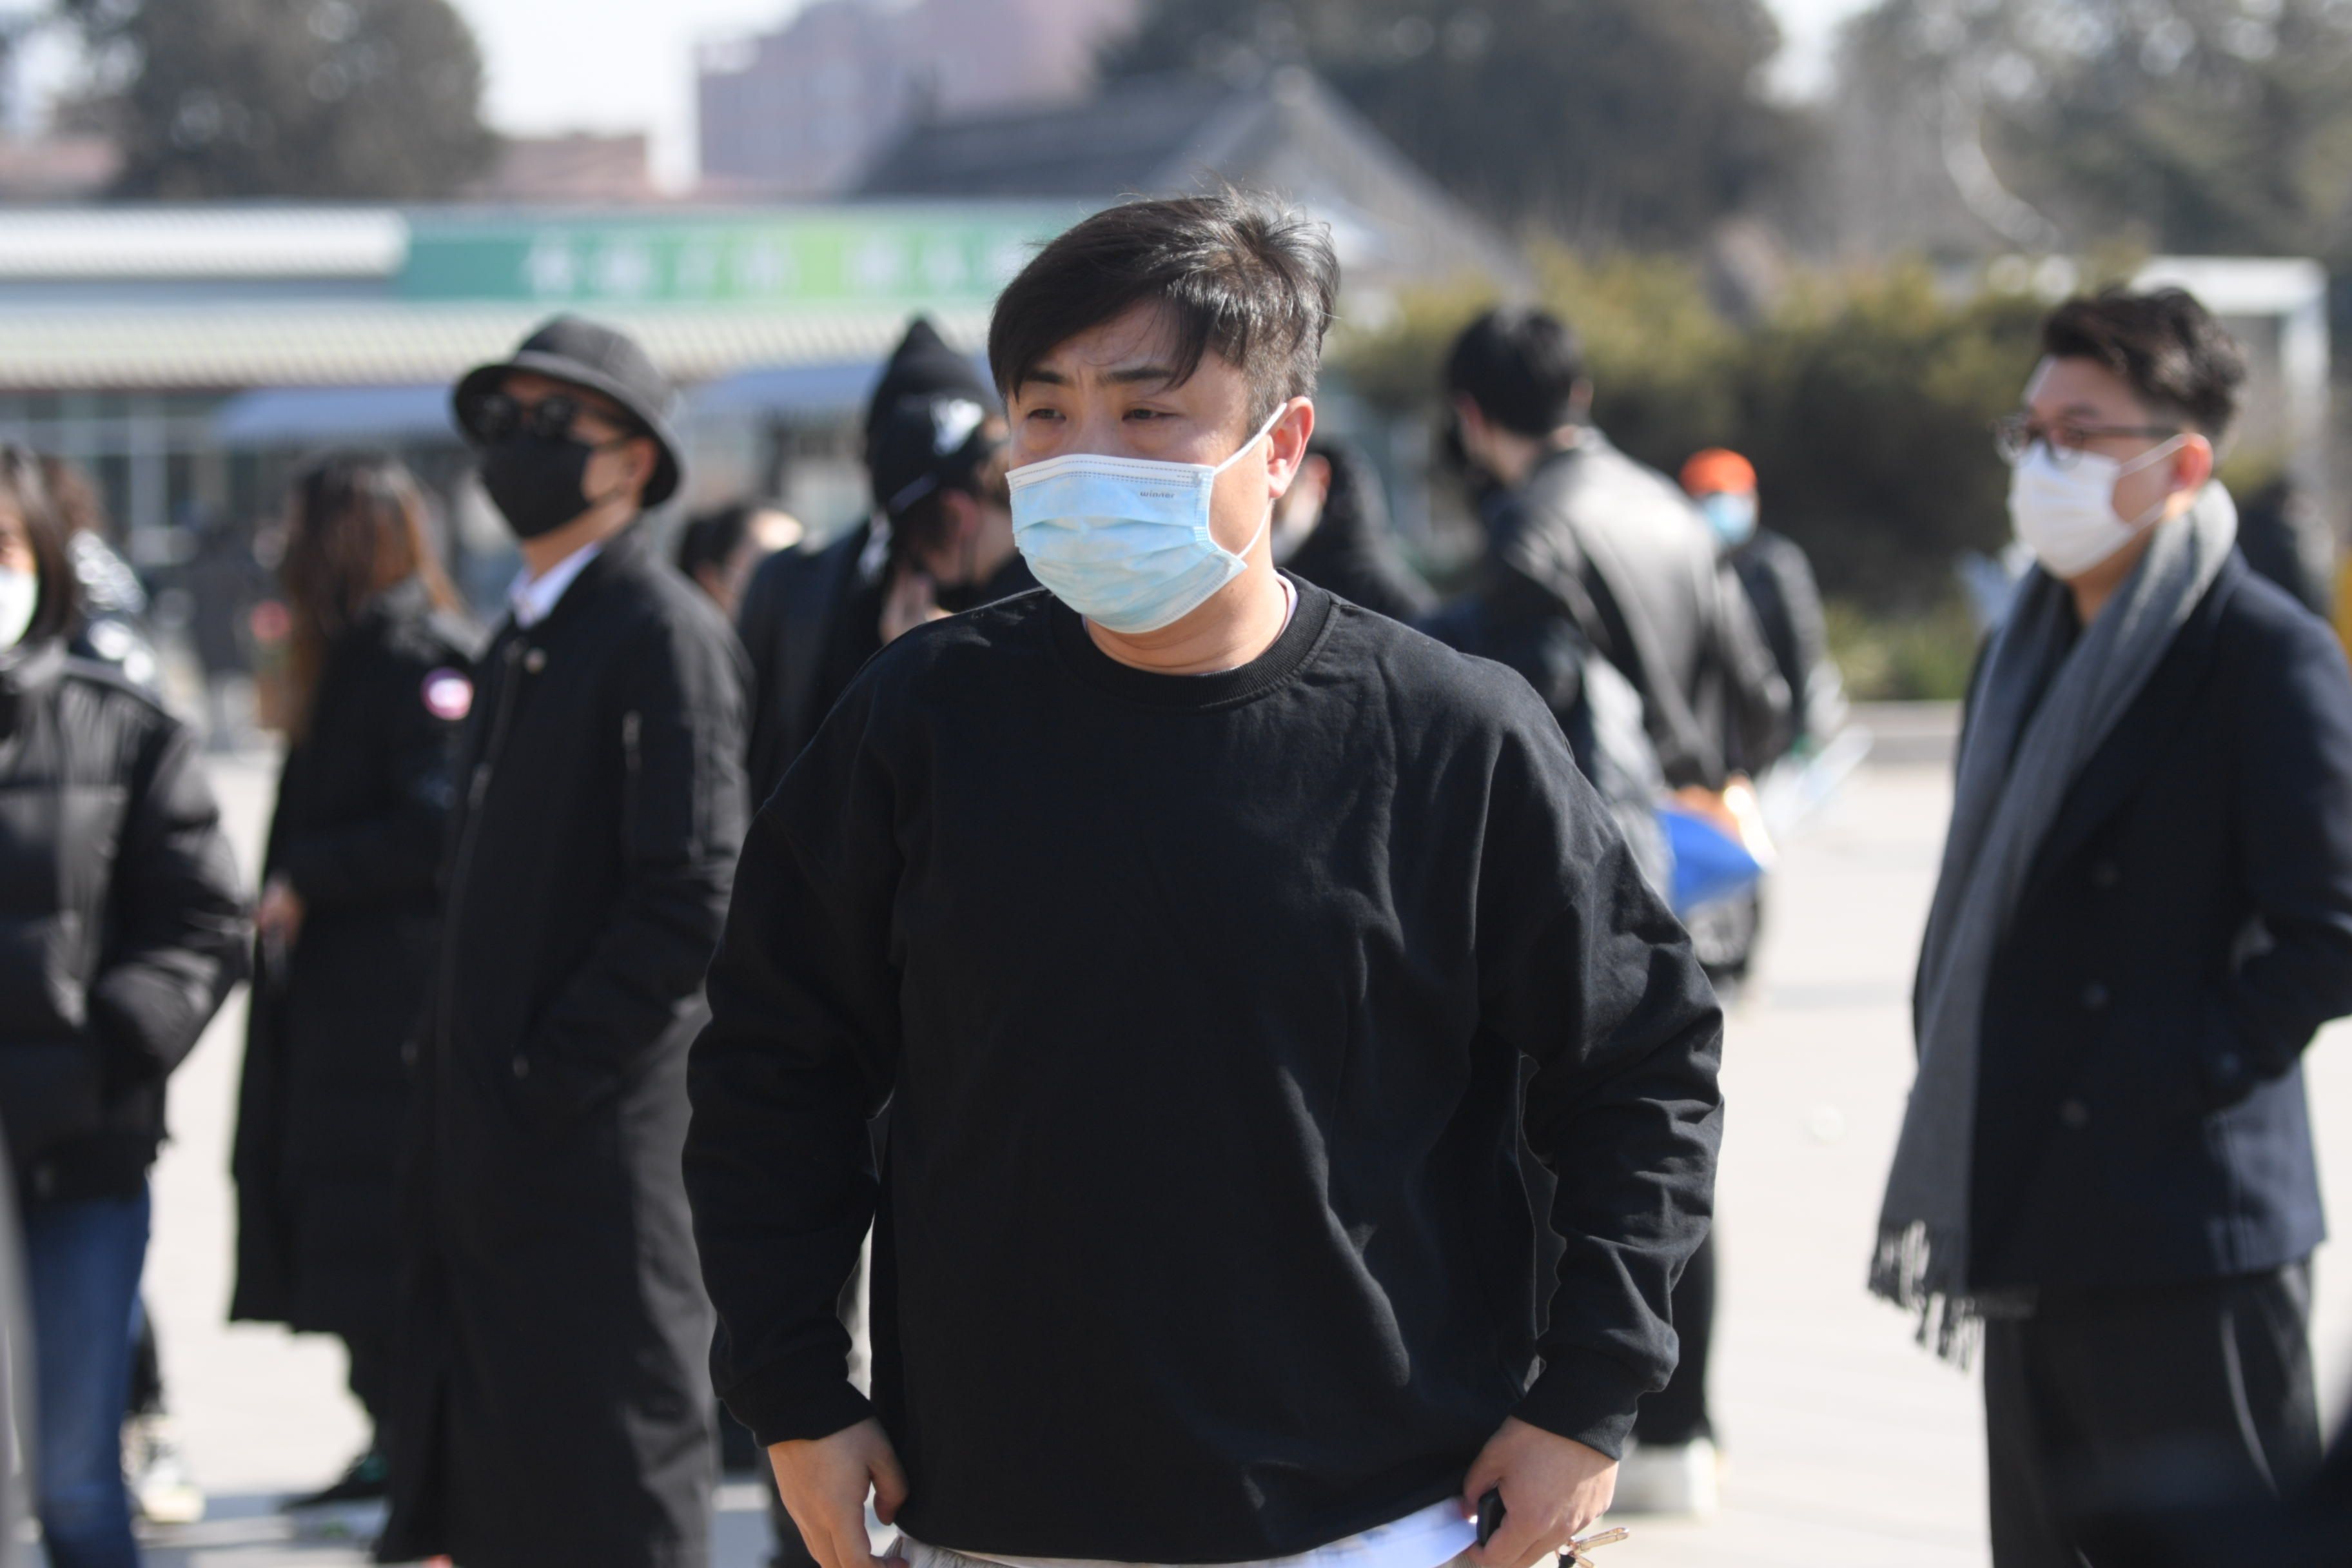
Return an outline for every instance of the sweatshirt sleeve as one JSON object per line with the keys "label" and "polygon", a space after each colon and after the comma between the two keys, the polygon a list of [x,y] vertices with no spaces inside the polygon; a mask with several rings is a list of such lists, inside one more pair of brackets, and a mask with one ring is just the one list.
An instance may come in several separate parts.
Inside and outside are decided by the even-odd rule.
{"label": "sweatshirt sleeve", "polygon": [[829,718],[753,821],[709,987],[712,1018],[692,1050],[688,1081],[692,1111],[684,1160],[705,1282],[719,1314],[711,1367],[718,1394],[762,1443],[824,1436],[864,1419],[869,1405],[846,1377],[849,1337],[835,1313],[877,1202],[866,1121],[891,1091],[899,1033],[889,913],[902,867],[893,826],[898,787],[867,740],[874,681],[865,680]]}
{"label": "sweatshirt sleeve", "polygon": [[1723,1017],[1684,932],[1643,876],[1612,816],[1575,767],[1564,742],[1529,699],[1529,714],[1504,736],[1492,779],[1477,915],[1484,1024],[1538,1065],[1527,1090],[1525,1131],[1533,1150],[1559,1179],[1549,1223],[1565,1243],[1548,1329],[1536,1345],[1544,1365],[1516,1413],[1522,1420],[1616,1456],[1623,1448],[1640,1395],[1664,1387],[1678,1359],[1668,1300],[1672,1286],[1709,1227],[1721,1110],[1717,1083]]}

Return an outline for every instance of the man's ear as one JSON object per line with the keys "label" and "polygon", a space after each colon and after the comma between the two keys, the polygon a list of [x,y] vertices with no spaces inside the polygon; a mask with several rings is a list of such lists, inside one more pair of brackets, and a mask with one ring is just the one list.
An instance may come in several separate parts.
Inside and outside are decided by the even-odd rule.
{"label": "man's ear", "polygon": [[2191,432],[2172,458],[2172,476],[2176,489],[2194,491],[2200,490],[2213,478],[2217,458],[2212,443],[2205,435]]}
{"label": "man's ear", "polygon": [[1269,461],[1277,496],[1287,489],[1305,458],[1315,426],[1315,411],[1311,399],[1297,397],[1290,400],[1269,431]]}
{"label": "man's ear", "polygon": [[659,451],[656,444],[650,437],[639,437],[631,440],[622,450],[629,464],[629,483],[640,493],[649,487],[659,465]]}
{"label": "man's ear", "polygon": [[1590,379],[1579,379],[1570,389],[1570,406],[1574,422],[1580,424],[1585,423],[1589,418],[1593,397],[1593,387]]}

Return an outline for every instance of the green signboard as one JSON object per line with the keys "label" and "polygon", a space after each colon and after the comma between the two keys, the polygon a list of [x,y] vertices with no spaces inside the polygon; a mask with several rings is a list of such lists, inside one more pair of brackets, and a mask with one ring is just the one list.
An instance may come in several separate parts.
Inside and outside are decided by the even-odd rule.
{"label": "green signboard", "polygon": [[439,300],[527,300],[552,305],[985,305],[1038,247],[1085,215],[1082,206],[971,203],[931,207],[844,206],[765,214],[604,215],[494,219],[417,216],[398,287],[405,298]]}

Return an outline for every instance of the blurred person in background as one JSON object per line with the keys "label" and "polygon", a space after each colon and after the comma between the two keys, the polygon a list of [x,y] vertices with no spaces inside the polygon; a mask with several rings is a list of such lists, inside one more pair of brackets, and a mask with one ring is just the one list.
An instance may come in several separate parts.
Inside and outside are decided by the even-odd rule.
{"label": "blurred person in background", "polygon": [[1681,483],[1714,534],[1724,561],[1735,574],[1790,697],[1790,750],[1804,752],[1819,747],[1844,721],[1843,685],[1830,654],[1827,624],[1818,584],[1804,550],[1785,535],[1760,525],[1757,474],[1747,458],[1725,448],[1710,448],[1693,455],[1681,469]]}
{"label": "blurred person in background", "polygon": [[[68,534],[68,554],[80,595],[80,612],[68,648],[74,657],[110,668],[134,686],[153,695],[162,692],[162,666],[148,617],[149,599],[135,572],[111,546],[112,531],[96,486],[79,465],[47,453],[38,459],[52,504]],[[132,1370],[123,1436],[124,1462],[139,1516],[155,1523],[191,1523],[203,1518],[206,1500],[186,1468],[169,1412],[154,1321],[142,1298],[134,1315]]]}
{"label": "blurred person in background", "polygon": [[[431,976],[440,852],[452,798],[451,744],[470,704],[472,638],[436,552],[425,500],[407,470],[389,456],[341,454],[320,461],[293,481],[279,573],[292,616],[287,746],[262,869],[254,974],[233,1166],[238,1190],[237,1270],[229,1316],[337,1335],[348,1349],[350,1389],[380,1426],[400,1255],[394,1171],[408,1108],[409,1065]],[[384,1493],[384,1462],[373,1439],[336,1482],[289,1507],[371,1500]]]}
{"label": "blurred person in background", "polygon": [[1580,340],[1569,325],[1545,311],[1498,308],[1474,321],[1453,343],[1444,373],[1452,422],[1448,449],[1458,453],[1478,496],[1488,545],[1475,595],[1496,635],[1535,635],[1550,623],[1572,626],[1635,687],[1669,787],[1721,790],[1735,774],[1758,773],[1786,750],[1790,699],[1745,599],[1723,579],[1712,534],[1674,482],[1622,455],[1588,418],[1592,395]]}
{"label": "blurred person in background", "polygon": [[523,557],[506,617],[481,661],[458,752],[434,994],[419,1052],[404,1204],[405,1258],[385,1440],[392,1508],[377,1550],[386,1562],[449,1554],[470,1568],[679,1568],[706,1560],[716,1458],[706,1363],[713,1323],[699,1281],[682,1178],[686,1049],[704,1018],[702,977],[719,934],[745,824],[743,650],[709,600],[656,553],[642,515],[679,490],[684,458],[669,419],[675,392],[636,342],[599,323],[562,315],[541,326],[506,360],[473,369],[454,389],[455,414]]}
{"label": "blurred person in background", "polygon": [[69,657],[79,593],[66,531],[30,451],[0,446],[0,1114],[20,1201],[37,1384],[33,1498],[54,1568],[117,1568],[138,1562],[121,1449],[138,1287],[149,1236],[148,1174],[165,1131],[165,1083],[243,972],[248,929],[235,868],[192,734],[147,695],[112,671]]}
{"label": "blurred person in background", "polygon": [[2311,612],[2326,619],[2334,616],[2334,552],[2326,523],[2313,498],[2292,474],[2280,474],[2247,498],[2241,510],[2240,549],[2251,569],[2281,587]]}
{"label": "blurred person in background", "polygon": [[891,561],[878,631],[885,645],[925,622],[1034,589],[1038,584],[1015,548],[1006,470],[1007,426],[992,405],[954,395],[921,394],[901,398],[877,423],[871,470],[877,505],[891,531]]}
{"label": "blurred person in background", "polygon": [[797,545],[803,536],[801,523],[786,512],[753,502],[738,502],[693,516],[678,530],[674,555],[678,570],[698,584],[731,623],[737,616],[746,590],[756,570],[769,556]]}
{"label": "blurred person in background", "polygon": [[[1466,607],[1485,643],[1547,691],[1584,647],[1599,652],[1634,689],[1664,788],[1717,791],[1774,761],[1786,749],[1790,697],[1748,604],[1722,570],[1710,531],[1672,481],[1620,453],[1589,419],[1591,394],[1580,339],[1567,323],[1542,310],[1495,309],[1473,321],[1454,342],[1444,371],[1452,420],[1449,440],[1478,500],[1488,549]],[[1643,1398],[1619,1486],[1619,1510],[1710,1514],[1717,1506],[1718,1461],[1706,1391],[1716,1292],[1712,1232],[1677,1278],[1672,1306],[1683,1352],[1668,1388]],[[1727,955],[1700,950],[1703,963]]]}
{"label": "blurred person in background", "polygon": [[1998,1568],[2141,1563],[2093,1543],[2099,1521],[2189,1504],[2222,1505],[2294,1491],[2319,1464],[2320,1438],[2308,1341],[2311,1254],[2325,1230],[2300,1057],[2318,1026],[2352,1010],[2352,674],[2326,626],[2247,567],[2236,546],[2236,510],[2212,473],[2244,380],[2240,351],[2191,295],[2169,289],[2073,299],[2049,315],[2021,410],[2000,426],[2014,531],[2037,559],[1972,678],[1958,753],[1952,821],[1922,950],[1914,1003],[1919,1064],[1884,1202],[1871,1288],[1919,1315],[1923,1341],[1958,1359],[1981,1338],[1992,1548]]}
{"label": "blurred person in background", "polygon": [[1435,608],[1435,596],[1398,551],[1379,477],[1364,456],[1349,442],[1317,433],[1291,486],[1277,502],[1270,536],[1276,566],[1363,607],[1411,625]]}
{"label": "blurred person in background", "polygon": [[[755,572],[739,616],[739,630],[750,656],[753,687],[749,760],[752,798],[763,801],[857,670],[884,643],[883,616],[901,558],[894,554],[881,481],[874,479],[875,504],[866,519],[818,549],[780,552]],[[863,428],[863,456],[872,479],[884,426],[902,403],[966,402],[994,412],[997,398],[970,358],[949,348],[929,320],[918,317],[887,363],[867,404]]]}

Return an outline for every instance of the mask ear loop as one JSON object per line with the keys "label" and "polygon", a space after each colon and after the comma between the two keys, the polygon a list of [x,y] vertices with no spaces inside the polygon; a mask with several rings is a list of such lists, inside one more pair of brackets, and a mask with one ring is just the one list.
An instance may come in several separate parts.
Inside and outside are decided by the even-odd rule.
{"label": "mask ear loop", "polygon": [[[1289,399],[1286,399],[1249,439],[1233,454],[1211,469],[1212,481],[1263,441],[1287,411]],[[1276,498],[1269,497],[1259,525],[1249,540],[1240,551],[1228,552],[1244,561],[1270,529]]]}
{"label": "mask ear loop", "polygon": [[[2184,448],[2189,437],[2189,432],[2182,432],[2117,468],[2116,483],[2130,475],[2140,471]],[[2126,523],[2128,531],[2136,534],[2155,523],[2174,493],[2168,489],[2165,495],[2137,518]],[[2109,510],[2113,510],[2113,489],[2111,486],[2109,496]]]}

